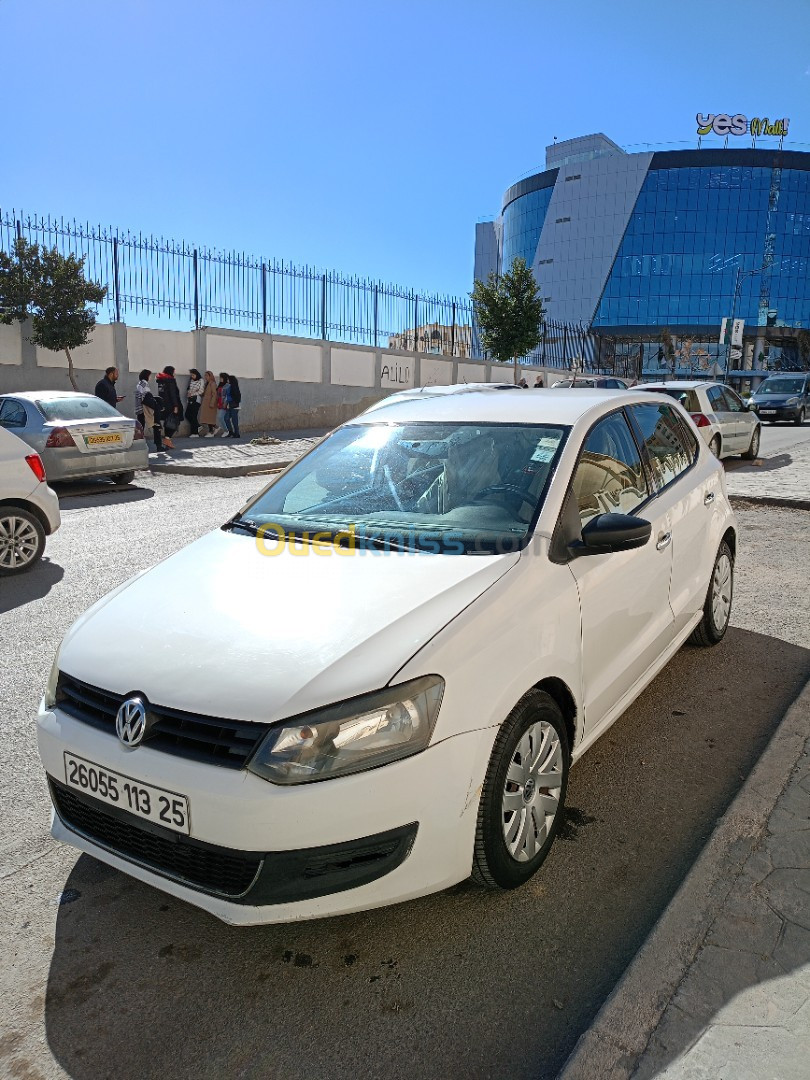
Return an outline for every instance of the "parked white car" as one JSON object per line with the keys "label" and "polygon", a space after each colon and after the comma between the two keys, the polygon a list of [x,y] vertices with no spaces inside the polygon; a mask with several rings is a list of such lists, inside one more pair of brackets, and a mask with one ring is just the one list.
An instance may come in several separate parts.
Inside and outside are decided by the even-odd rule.
{"label": "parked white car", "polygon": [[61,523],[58,499],[54,491],[47,485],[44,466],[39,455],[17,437],[0,427],[0,576],[14,575],[31,569],[43,554],[47,536],[55,532]]}
{"label": "parked white car", "polygon": [[[608,729],[688,638],[707,646],[723,639],[731,608],[737,531],[721,467],[678,404],[663,395],[565,390],[535,394],[469,392],[402,400],[341,426],[218,529],[101,599],[67,631],[37,717],[39,746],[54,805],[53,836],[236,925],[279,922],[364,910],[441,890],[469,877],[494,888],[515,888],[537,872],[560,826],[570,766]],[[153,614],[169,604],[173,618],[156,639]]]}
{"label": "parked white car", "polygon": [[748,460],[755,460],[759,454],[761,426],[756,413],[746,405],[733,389],[721,383],[696,381],[675,380],[664,383],[645,383],[637,389],[658,394],[664,393],[676,399],[690,414],[702,437],[717,458],[739,455]]}

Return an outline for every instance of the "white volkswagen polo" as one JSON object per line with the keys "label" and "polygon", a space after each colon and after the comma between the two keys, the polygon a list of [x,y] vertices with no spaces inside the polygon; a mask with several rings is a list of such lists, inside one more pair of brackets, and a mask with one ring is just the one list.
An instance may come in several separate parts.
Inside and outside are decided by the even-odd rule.
{"label": "white volkswagen polo", "polygon": [[[616,720],[686,639],[710,646],[724,637],[731,608],[736,529],[721,467],[676,401],[646,393],[575,390],[525,394],[470,392],[395,401],[337,429],[218,529],[103,598],[72,626],[63,642],[39,713],[39,745],[54,805],[53,836],[234,924],[277,922],[363,910],[441,890],[470,876],[489,888],[516,888],[538,871],[560,825],[570,765]],[[154,638],[154,613],[171,596],[176,617],[170,631]]]}

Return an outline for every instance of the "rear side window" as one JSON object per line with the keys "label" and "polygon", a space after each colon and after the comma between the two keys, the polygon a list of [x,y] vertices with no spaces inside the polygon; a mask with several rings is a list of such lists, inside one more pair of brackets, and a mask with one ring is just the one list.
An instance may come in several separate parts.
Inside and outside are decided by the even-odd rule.
{"label": "rear side window", "polygon": [[39,399],[35,402],[47,421],[65,421],[121,418],[121,414],[109,404],[93,396],[76,398],[63,398]]}
{"label": "rear side window", "polygon": [[675,387],[660,387],[650,388],[641,386],[635,389],[647,390],[647,392],[664,394],[679,402],[688,412],[693,413],[701,412],[702,410],[697,394],[693,389],[686,389]]}
{"label": "rear side window", "polygon": [[615,413],[599,422],[588,435],[572,481],[572,486],[577,502],[582,526],[602,513],[617,513],[632,514],[649,496],[643,468],[635,441],[623,414]]}
{"label": "rear side window", "polygon": [[715,412],[722,412],[729,411],[724,397],[722,388],[716,385],[708,387],[706,391],[711,409]]}
{"label": "rear side window", "polygon": [[666,404],[632,405],[630,411],[640,431],[641,437],[646,446],[650,461],[656,486],[660,489],[672,482],[692,464],[694,456],[685,440],[681,423],[674,409]]}
{"label": "rear side window", "polygon": [[0,426],[8,428],[22,428],[26,426],[27,420],[27,416],[25,408],[20,402],[8,399],[0,401]]}

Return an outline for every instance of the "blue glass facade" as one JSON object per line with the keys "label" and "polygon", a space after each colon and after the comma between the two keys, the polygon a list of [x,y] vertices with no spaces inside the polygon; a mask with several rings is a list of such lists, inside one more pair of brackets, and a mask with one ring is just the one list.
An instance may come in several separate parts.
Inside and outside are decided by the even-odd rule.
{"label": "blue glass facade", "polygon": [[758,326],[810,326],[810,172],[797,169],[735,165],[711,165],[690,167],[651,169],[643,184],[593,320],[594,327],[714,326],[730,313],[739,267],[748,272],[767,266],[763,273],[743,275],[736,314],[751,328]]}
{"label": "blue glass facade", "polygon": [[531,192],[515,199],[507,205],[502,214],[503,230],[501,265],[504,272],[510,270],[514,257],[519,256],[531,267],[545,219],[549,203],[554,189],[552,185]]}

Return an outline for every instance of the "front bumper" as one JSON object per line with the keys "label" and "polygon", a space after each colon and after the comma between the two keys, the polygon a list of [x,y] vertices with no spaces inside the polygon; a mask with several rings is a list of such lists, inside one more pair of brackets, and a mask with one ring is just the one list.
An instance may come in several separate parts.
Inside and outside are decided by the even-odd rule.
{"label": "front bumper", "polygon": [[[207,765],[143,747],[134,750],[62,712],[42,709],[38,719],[38,741],[55,805],[52,835],[139,879],[236,924],[283,922],[363,910],[402,901],[442,889],[465,879],[470,874],[479,794],[496,731],[489,729],[452,737],[413,757],[364,773],[291,788],[275,786],[249,773]],[[66,750],[126,776],[187,795],[190,806],[191,835],[187,837],[146,822],[65,787],[64,754]]]}
{"label": "front bumper", "polygon": [[766,421],[795,421],[799,417],[802,405],[788,406],[764,406],[756,405],[754,410],[759,419]]}

